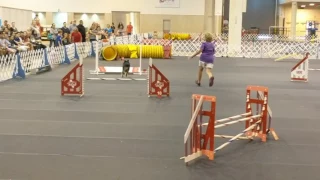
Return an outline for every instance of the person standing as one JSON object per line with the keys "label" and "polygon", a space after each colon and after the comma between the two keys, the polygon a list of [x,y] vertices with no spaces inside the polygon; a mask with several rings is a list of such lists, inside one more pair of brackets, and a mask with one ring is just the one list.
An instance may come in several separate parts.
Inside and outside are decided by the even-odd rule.
{"label": "person standing", "polygon": [[57,39],[58,31],[56,28],[54,23],[53,23],[50,29],[50,35],[48,36],[50,40],[50,44],[49,47],[52,47],[52,45],[57,46],[56,39]]}
{"label": "person standing", "polygon": [[112,22],[111,29],[112,29],[112,33],[115,33],[115,27],[114,22]]}
{"label": "person standing", "polygon": [[97,41],[97,39],[96,38],[99,32],[98,33],[97,27],[98,27],[96,23],[92,23],[91,27],[89,31],[89,38],[90,42]]}
{"label": "person standing", "polygon": [[70,30],[67,26],[66,21],[65,23],[64,21],[63,26],[61,29],[63,34],[68,33],[66,34],[70,34]]}
{"label": "person standing", "polygon": [[123,34],[124,27],[121,21],[118,25],[118,32],[119,36],[122,36]]}
{"label": "person standing", "polygon": [[83,42],[82,36],[83,38],[82,34],[78,31],[78,28],[75,28],[71,35],[71,41],[72,43],[76,43]]}
{"label": "person standing", "polygon": [[77,28],[76,21],[75,19],[69,27],[70,32],[73,32],[74,29]]}
{"label": "person standing", "polygon": [[107,28],[104,29],[105,33],[107,33],[107,36],[110,37],[113,32],[113,30],[110,25],[111,24],[107,24]]}
{"label": "person standing", "polygon": [[133,27],[131,21],[128,26],[127,24],[127,35],[132,35]]}
{"label": "person standing", "polygon": [[86,42],[86,30],[84,26],[83,25],[83,21],[81,20],[80,19],[79,24],[77,27],[77,30],[81,33],[82,37],[82,42]]}

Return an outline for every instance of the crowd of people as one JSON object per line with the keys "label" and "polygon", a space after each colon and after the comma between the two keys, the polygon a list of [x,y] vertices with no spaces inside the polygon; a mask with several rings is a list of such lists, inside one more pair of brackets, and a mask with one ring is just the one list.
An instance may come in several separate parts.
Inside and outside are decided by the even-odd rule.
{"label": "crowd of people", "polygon": [[91,27],[90,27],[87,32],[86,29],[83,24],[83,20],[80,20],[78,26],[76,21],[75,20],[71,22],[70,23],[69,27],[68,27],[66,22],[63,23],[63,27],[59,29],[57,29],[53,23],[48,34],[48,38],[50,41],[50,47],[53,46],[66,45],[72,43],[83,42],[90,41],[90,42],[98,40],[106,40],[112,36],[114,35],[117,36],[121,36],[125,34],[130,35],[132,34],[133,28],[131,21],[127,26],[126,31],[124,31],[124,25],[121,23],[118,24],[117,31],[115,26],[113,22],[110,26],[108,23],[106,28],[102,28],[99,23],[92,23]]}
{"label": "crowd of people", "polygon": [[[70,22],[69,27],[65,21],[62,28],[56,28],[55,24],[52,24],[50,30],[46,34],[49,41],[49,47],[55,46],[67,45],[73,43],[81,42],[103,40],[107,41],[111,36],[121,36],[126,34],[131,35],[133,31],[133,27],[131,21],[127,26],[125,31],[123,23],[119,23],[116,29],[114,23],[108,24],[106,28],[102,28],[99,23],[92,23],[91,27],[87,31],[81,19],[77,25],[77,20],[73,20],[75,21]],[[15,27],[15,22],[11,22],[11,25],[6,19],[0,30],[0,55],[14,54],[23,51],[25,51],[46,48],[47,46],[42,43],[41,37],[42,37],[44,28],[40,25],[40,21],[37,15],[32,22],[30,27],[24,31],[20,31]]]}

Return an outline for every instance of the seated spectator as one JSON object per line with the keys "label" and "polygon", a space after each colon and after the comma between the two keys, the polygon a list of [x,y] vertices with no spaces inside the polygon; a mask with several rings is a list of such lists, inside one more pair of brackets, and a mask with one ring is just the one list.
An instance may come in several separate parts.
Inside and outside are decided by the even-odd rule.
{"label": "seated spectator", "polygon": [[17,50],[18,49],[20,51],[27,51],[30,47],[29,43],[25,43],[23,39],[21,37],[21,33],[19,32],[15,34],[13,40],[13,41],[16,46],[18,46]]}
{"label": "seated spectator", "polygon": [[2,33],[1,35],[0,33],[0,46],[4,51],[4,49],[7,50],[8,53],[11,54],[15,53],[16,51],[17,50],[13,49],[8,37],[8,36]]}
{"label": "seated spectator", "polygon": [[1,31],[4,31],[5,28],[8,28],[9,30],[10,26],[7,20],[5,20],[3,25],[1,27]]}
{"label": "seated spectator", "polygon": [[11,25],[12,26],[8,29],[12,32],[10,33],[14,33],[18,32],[18,31],[15,25],[15,22],[12,22]]}
{"label": "seated spectator", "polygon": [[74,43],[82,42],[82,36],[80,32],[79,33],[78,28],[75,28],[71,35],[71,42]]}
{"label": "seated spectator", "polygon": [[11,36],[11,31],[10,33],[9,28],[5,27],[3,33],[9,36]]}

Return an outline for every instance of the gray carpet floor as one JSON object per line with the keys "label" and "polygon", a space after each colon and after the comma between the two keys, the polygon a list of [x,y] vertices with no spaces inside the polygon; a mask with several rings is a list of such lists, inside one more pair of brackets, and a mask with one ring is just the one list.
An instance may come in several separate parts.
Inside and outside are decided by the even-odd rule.
{"label": "gray carpet floor", "polygon": [[[278,62],[268,59],[217,58],[214,67],[215,82],[214,87],[208,87],[208,79],[205,74],[200,88],[194,84],[197,72],[198,59],[188,60],[179,56],[171,60],[154,60],[154,64],[171,80],[171,97],[160,99],[146,97],[146,81],[86,81],[84,98],[60,97],[60,79],[76,64],[62,65],[45,74],[28,76],[26,80],[12,80],[1,83],[0,88],[0,179],[33,180],[197,180],[286,180],[299,179],[314,180],[319,179],[320,159],[320,119],[320,71],[309,71],[309,83],[290,82],[290,70],[298,60],[286,60]],[[191,117],[191,95],[196,93],[217,96],[216,119],[245,113],[245,93],[247,85],[260,85],[269,87],[269,104],[273,111],[273,126],[280,138],[279,142],[270,138],[266,144],[259,141],[249,142],[244,140],[235,142],[218,153],[213,162],[203,158],[187,168],[180,158],[184,153],[183,136]],[[224,134],[236,135],[244,129],[244,123],[218,130]],[[94,58],[86,58],[84,62],[86,77],[95,77],[95,75],[88,75],[88,71],[94,69]],[[121,62],[103,62],[99,65],[121,66]],[[310,61],[310,68],[320,68],[320,61]],[[132,65],[137,67],[139,60],[131,60]],[[143,59],[143,68],[147,67],[148,59]],[[99,77],[119,77],[119,75],[103,75]],[[216,144],[221,144],[227,140],[217,139]]]}

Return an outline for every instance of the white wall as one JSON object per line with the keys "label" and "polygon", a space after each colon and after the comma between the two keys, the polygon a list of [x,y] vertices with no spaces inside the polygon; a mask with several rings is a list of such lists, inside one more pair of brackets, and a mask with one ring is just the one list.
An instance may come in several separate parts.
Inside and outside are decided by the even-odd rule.
{"label": "white wall", "polygon": [[30,0],[26,1],[18,0],[0,0],[0,6],[12,7],[17,8],[30,9],[34,11],[47,12],[58,12],[58,8],[62,12],[68,12],[91,13],[111,13],[111,11],[138,11],[142,14],[160,14],[183,15],[204,15],[204,0],[180,0],[180,8],[155,8],[157,0],[92,0],[88,1],[70,0],[45,0],[41,1],[37,0]]}
{"label": "white wall", "polygon": [[55,27],[59,28],[63,27],[63,22],[67,22],[67,24],[69,24],[68,21],[68,13],[53,13],[53,23],[57,26]]}
{"label": "white wall", "polygon": [[25,30],[30,27],[32,20],[32,12],[31,10],[19,9],[3,7],[0,7],[0,17],[3,25],[4,20],[8,20],[8,21],[11,25],[11,22],[15,22],[15,24],[18,30]]}
{"label": "white wall", "polygon": [[[91,24],[94,22],[98,23],[102,26],[100,27],[106,27],[106,25],[104,21],[104,14],[99,14],[85,13],[87,14],[79,13],[75,13],[74,16],[74,21],[75,19],[78,23],[80,21],[78,20],[83,20],[84,25],[85,27],[89,27],[90,29]],[[68,25],[70,21],[71,21],[73,20],[69,20]]]}

